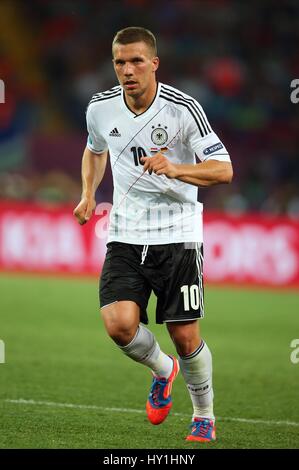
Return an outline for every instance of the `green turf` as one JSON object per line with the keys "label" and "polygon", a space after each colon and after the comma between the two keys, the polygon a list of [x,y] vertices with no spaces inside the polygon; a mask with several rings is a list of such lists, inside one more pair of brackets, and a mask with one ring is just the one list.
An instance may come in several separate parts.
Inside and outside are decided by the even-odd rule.
{"label": "green turf", "polygon": [[[198,444],[184,442],[191,414],[191,405],[183,379],[179,376],[173,388],[174,410],[162,426],[150,426],[143,411],[151,380],[148,370],[122,355],[106,335],[98,313],[97,280],[52,278],[33,276],[0,275],[1,304],[0,335],[6,346],[6,364],[0,364],[0,448],[170,448],[191,449],[198,448]],[[293,365],[290,360],[290,341],[299,337],[299,300],[297,292],[258,291],[216,288],[207,288],[206,293],[206,318],[202,322],[203,335],[213,352],[214,368],[215,410],[217,417],[217,442],[201,446],[207,448],[299,448],[299,364]],[[165,327],[154,325],[154,298],[150,305],[151,326],[165,352],[174,353],[174,349],[166,333]],[[16,399],[84,405],[96,405],[97,409],[76,408],[7,402]],[[110,411],[106,408],[127,408],[143,412]],[[257,423],[237,421],[236,418],[257,420]],[[298,426],[285,423],[294,421]]]}

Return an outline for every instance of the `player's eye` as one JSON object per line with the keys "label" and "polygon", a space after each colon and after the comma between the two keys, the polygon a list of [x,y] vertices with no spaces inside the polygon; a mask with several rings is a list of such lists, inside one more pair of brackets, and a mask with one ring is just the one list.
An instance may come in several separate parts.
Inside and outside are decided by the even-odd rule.
{"label": "player's eye", "polygon": [[138,63],[142,62],[142,59],[140,58],[135,58],[134,60],[133,58],[133,63]]}

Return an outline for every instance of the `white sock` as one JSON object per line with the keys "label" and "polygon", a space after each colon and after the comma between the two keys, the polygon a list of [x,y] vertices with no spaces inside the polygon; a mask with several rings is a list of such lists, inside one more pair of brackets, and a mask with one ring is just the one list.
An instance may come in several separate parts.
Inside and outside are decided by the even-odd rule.
{"label": "white sock", "polygon": [[179,357],[180,368],[188,389],[193,405],[193,419],[196,417],[202,417],[214,420],[215,418],[213,411],[213,399],[212,376],[212,355],[206,343],[202,340],[200,346],[192,353],[187,356]]}
{"label": "white sock", "polygon": [[155,376],[168,378],[172,372],[173,366],[173,362],[171,358],[160,350],[160,348],[152,332],[142,325],[139,325],[135,336],[129,344],[125,346],[119,346],[122,351],[129,357],[135,361],[143,364],[151,368]]}

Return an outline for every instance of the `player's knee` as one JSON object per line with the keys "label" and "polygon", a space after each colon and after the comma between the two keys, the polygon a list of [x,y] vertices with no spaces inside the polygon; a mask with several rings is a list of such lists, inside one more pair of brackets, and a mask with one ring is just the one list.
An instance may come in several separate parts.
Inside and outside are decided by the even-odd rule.
{"label": "player's knee", "polygon": [[179,343],[175,345],[176,347],[177,353],[182,357],[187,356],[191,354],[195,351],[197,347],[193,344],[195,343],[188,342],[190,343]]}
{"label": "player's knee", "polygon": [[172,331],[171,333],[171,337],[174,344],[179,355],[181,356],[185,356],[191,354],[198,346],[200,342],[200,339],[198,334],[192,334],[191,335],[189,331]]}
{"label": "player's knee", "polygon": [[117,345],[124,346],[128,345],[133,339],[136,333],[137,332],[126,328],[120,328],[117,330],[115,330],[108,334],[111,338]]}
{"label": "player's knee", "polygon": [[131,342],[135,335],[139,324],[139,312],[136,313],[130,309],[127,308],[119,303],[120,304],[105,307],[101,309],[102,316],[105,326],[107,332],[114,342],[121,346],[125,346]]}
{"label": "player's knee", "polygon": [[109,327],[106,326],[107,331],[111,339],[117,344],[121,346],[124,346],[130,343],[134,337],[136,333],[137,329],[135,326],[131,326],[123,324],[117,324],[113,323],[108,326]]}
{"label": "player's knee", "polygon": [[191,354],[196,348],[196,344],[194,340],[194,339],[183,336],[181,337],[173,338],[173,340],[177,351],[180,356],[185,356]]}

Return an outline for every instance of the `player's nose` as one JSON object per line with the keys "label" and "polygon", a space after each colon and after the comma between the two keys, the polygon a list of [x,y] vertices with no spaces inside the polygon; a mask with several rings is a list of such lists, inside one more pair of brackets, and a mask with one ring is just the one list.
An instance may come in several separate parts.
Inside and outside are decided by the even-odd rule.
{"label": "player's nose", "polygon": [[128,76],[131,77],[132,75],[132,69],[131,64],[127,63],[126,63],[124,67],[124,74],[127,78]]}

